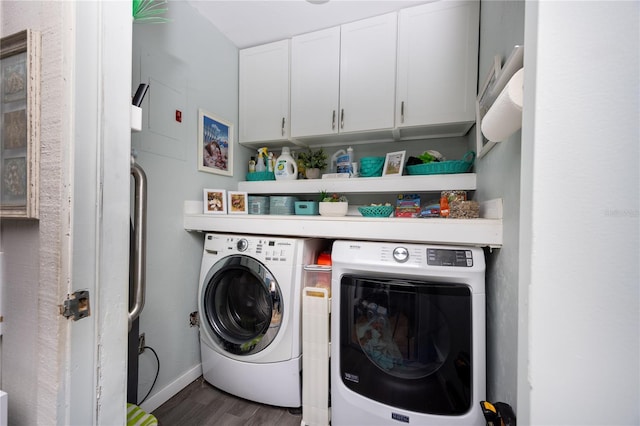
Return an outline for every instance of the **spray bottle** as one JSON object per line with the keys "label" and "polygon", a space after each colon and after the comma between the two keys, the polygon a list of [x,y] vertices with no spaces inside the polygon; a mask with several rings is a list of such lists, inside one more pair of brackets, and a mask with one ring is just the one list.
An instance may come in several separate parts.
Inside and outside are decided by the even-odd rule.
{"label": "spray bottle", "polygon": [[256,172],[262,172],[266,171],[266,167],[265,162],[267,159],[267,149],[268,148],[264,147],[258,149],[258,156],[256,164]]}

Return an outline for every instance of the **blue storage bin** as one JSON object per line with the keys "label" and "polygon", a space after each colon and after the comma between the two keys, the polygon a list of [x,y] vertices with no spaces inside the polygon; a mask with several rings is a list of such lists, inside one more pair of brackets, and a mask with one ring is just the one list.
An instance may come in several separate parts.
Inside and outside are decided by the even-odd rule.
{"label": "blue storage bin", "polygon": [[316,201],[295,201],[295,215],[319,215],[319,203]]}
{"label": "blue storage bin", "polygon": [[270,202],[269,215],[295,215],[295,201],[298,201],[297,197],[291,196],[270,196]]}

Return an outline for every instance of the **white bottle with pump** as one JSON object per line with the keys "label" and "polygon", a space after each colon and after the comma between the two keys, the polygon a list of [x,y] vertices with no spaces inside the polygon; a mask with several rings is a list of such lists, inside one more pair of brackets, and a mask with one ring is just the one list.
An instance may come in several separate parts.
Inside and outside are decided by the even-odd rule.
{"label": "white bottle with pump", "polygon": [[274,172],[276,180],[296,180],[298,176],[298,168],[295,159],[291,156],[289,147],[283,147],[281,155],[277,158]]}

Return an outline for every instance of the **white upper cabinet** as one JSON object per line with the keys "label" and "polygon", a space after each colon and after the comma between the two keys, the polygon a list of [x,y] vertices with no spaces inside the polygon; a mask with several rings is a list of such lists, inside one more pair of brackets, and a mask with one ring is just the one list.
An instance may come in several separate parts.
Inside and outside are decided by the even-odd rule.
{"label": "white upper cabinet", "polygon": [[300,137],[338,133],[339,91],[340,54],[340,27],[333,27],[328,29],[293,37],[292,41],[291,68],[291,130],[293,137]]}
{"label": "white upper cabinet", "polygon": [[396,50],[397,30],[397,13],[383,15],[292,38],[292,77],[291,81],[292,133],[293,138],[343,133],[363,132],[394,128],[394,123]]}
{"label": "white upper cabinet", "polygon": [[424,133],[424,126],[440,126],[443,135],[465,134],[475,121],[475,99],[476,95],[479,18],[479,1],[440,1],[401,10],[399,14],[396,109],[396,125],[401,131],[401,136],[411,136],[411,126],[423,126],[415,132],[417,136]]}
{"label": "white upper cabinet", "polygon": [[255,47],[239,50],[239,142],[251,145],[252,143],[261,144],[265,142],[278,142],[287,141],[290,137],[290,103],[289,88],[290,40],[288,39]]}
{"label": "white upper cabinet", "polygon": [[394,122],[395,74],[397,34],[397,13],[390,13],[376,17],[343,25],[341,29],[340,112],[340,132],[349,132],[393,128]]}

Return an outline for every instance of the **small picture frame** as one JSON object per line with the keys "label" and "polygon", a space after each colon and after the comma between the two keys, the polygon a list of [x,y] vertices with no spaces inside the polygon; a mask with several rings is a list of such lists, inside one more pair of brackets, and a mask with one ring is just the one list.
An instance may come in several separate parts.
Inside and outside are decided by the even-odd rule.
{"label": "small picture frame", "polygon": [[383,176],[402,176],[406,151],[399,151],[395,152],[388,153],[387,152],[383,169]]}
{"label": "small picture frame", "polygon": [[248,214],[248,192],[228,191],[228,214]]}
{"label": "small picture frame", "polygon": [[206,172],[228,176],[233,176],[233,124],[199,108],[198,121],[198,170]]}
{"label": "small picture frame", "polygon": [[227,214],[227,205],[226,190],[222,189],[203,189],[204,196],[203,200],[204,210],[204,214]]}

